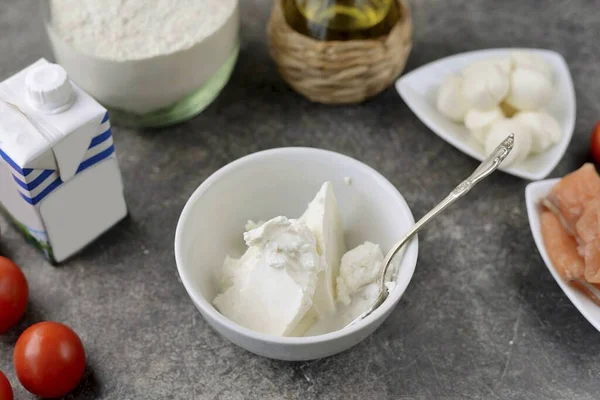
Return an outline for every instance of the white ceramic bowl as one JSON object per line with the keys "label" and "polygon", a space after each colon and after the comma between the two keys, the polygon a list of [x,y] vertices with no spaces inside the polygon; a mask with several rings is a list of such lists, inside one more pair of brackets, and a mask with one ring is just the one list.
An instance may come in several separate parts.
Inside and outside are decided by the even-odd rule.
{"label": "white ceramic bowl", "polygon": [[[354,346],[373,332],[390,314],[406,289],[413,274],[417,259],[418,243],[416,239],[409,244],[400,265],[396,287],[382,306],[363,321],[339,331],[312,337],[279,337],[255,332],[228,320],[213,307],[212,302],[217,293],[215,273],[222,265],[225,255],[240,256],[245,249],[242,236],[247,219],[266,220],[279,215],[299,217],[324,181],[332,181],[345,227],[345,238],[349,249],[368,240],[380,244],[385,253],[412,226],[414,220],[408,205],[394,186],[375,170],[352,158],[329,151],[307,148],[281,148],[256,153],[237,160],[219,170],[202,183],[187,202],[178,222],[175,240],[175,256],[181,280],[193,302],[208,323],[230,341],[256,354],[280,360],[309,360],[333,355]],[[352,179],[350,185],[345,182],[345,177]]]}
{"label": "white ceramic bowl", "polygon": [[548,195],[554,185],[558,183],[560,179],[551,179],[530,183],[526,189],[526,203],[531,231],[539,252],[547,267],[557,283],[573,304],[580,312],[596,329],[600,331],[600,308],[581,292],[568,284],[563,280],[554,267],[546,251],[540,225],[540,213],[539,204],[542,199]]}
{"label": "white ceramic bowl", "polygon": [[448,75],[458,72],[476,61],[506,56],[516,50],[524,50],[538,54],[546,60],[553,69],[555,90],[552,100],[545,108],[559,123],[563,131],[561,141],[544,153],[530,156],[524,161],[500,169],[513,175],[531,180],[543,179],[554,169],[563,156],[571,140],[575,125],[576,105],[574,87],[568,67],[563,57],[556,52],[538,49],[508,49],[492,49],[468,52],[447,57],[428,64],[410,72],[399,79],[396,83],[396,89],[409,107],[425,125],[440,137],[469,156],[481,161],[485,158],[483,148],[472,137],[464,125],[450,121],[437,110],[435,103],[437,90]]}

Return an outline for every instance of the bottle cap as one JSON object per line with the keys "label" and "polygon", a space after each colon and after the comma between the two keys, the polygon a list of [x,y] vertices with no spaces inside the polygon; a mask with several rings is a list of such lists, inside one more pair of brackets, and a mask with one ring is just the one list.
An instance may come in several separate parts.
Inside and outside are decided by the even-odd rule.
{"label": "bottle cap", "polygon": [[51,114],[63,112],[71,106],[74,100],[75,94],[67,74],[65,70],[60,65],[54,64],[47,64],[36,68],[30,71],[27,75],[25,81],[26,90],[27,90],[30,104],[36,109],[42,112]]}

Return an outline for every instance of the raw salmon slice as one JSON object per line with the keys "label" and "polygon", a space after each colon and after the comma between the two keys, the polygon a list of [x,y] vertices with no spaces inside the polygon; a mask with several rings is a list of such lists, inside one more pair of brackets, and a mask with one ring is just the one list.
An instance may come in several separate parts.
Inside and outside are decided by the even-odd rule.
{"label": "raw salmon slice", "polygon": [[575,226],[576,234],[581,244],[584,245],[591,242],[595,239],[600,236],[600,198],[591,201],[591,202],[586,205],[584,211]]}
{"label": "raw salmon slice", "polygon": [[548,210],[543,210],[541,214],[541,230],[545,247],[551,261],[559,274],[565,279],[569,281],[583,278],[585,269],[584,261],[578,252],[576,240],[566,231],[558,217]]}
{"label": "raw salmon slice", "polygon": [[579,169],[565,176],[552,190],[543,203],[551,211],[558,215],[567,230],[572,234],[575,234],[575,226],[584,211],[586,204],[592,200],[600,197],[600,178],[594,167],[591,163],[586,163]]}
{"label": "raw salmon slice", "polygon": [[588,282],[595,283],[600,283],[600,239],[597,238],[592,241],[586,244],[584,248],[585,266],[585,278]]}

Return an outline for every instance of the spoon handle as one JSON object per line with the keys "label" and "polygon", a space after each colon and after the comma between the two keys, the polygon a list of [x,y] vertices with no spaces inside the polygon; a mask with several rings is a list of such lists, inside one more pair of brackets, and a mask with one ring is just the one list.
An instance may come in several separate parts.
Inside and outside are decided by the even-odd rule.
{"label": "spoon handle", "polygon": [[508,155],[512,149],[514,144],[514,134],[511,133],[479,166],[471,175],[450,192],[450,194],[418,221],[392,248],[387,254],[384,262],[384,266],[380,278],[380,287],[384,288],[385,278],[390,265],[393,258],[404,245],[417,233],[434,218],[468,192],[478,183],[495,171],[502,162]]}
{"label": "spoon handle", "polygon": [[[380,306],[386,299],[388,295],[388,291],[385,286],[385,279],[393,258],[414,235],[418,232],[434,218],[460,198],[470,191],[470,189],[497,169],[498,167],[511,151],[514,145],[514,134],[511,133],[479,166],[471,175],[457,186],[450,194],[423,217],[396,243],[388,253],[385,258],[379,282],[379,294],[371,306],[346,326],[352,325],[368,316]],[[395,281],[395,274],[392,280]]]}

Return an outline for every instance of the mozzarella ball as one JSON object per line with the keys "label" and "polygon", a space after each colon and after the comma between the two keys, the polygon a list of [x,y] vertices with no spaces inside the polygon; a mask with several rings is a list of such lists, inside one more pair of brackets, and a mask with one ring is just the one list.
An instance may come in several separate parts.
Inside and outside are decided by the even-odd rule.
{"label": "mozzarella ball", "polygon": [[487,155],[491,154],[503,140],[505,140],[509,134],[514,133],[514,144],[512,150],[503,162],[504,166],[515,164],[523,161],[529,154],[531,150],[532,140],[532,136],[529,127],[513,118],[509,119],[500,120],[493,124],[487,136],[485,144],[485,151]]}
{"label": "mozzarella ball", "polygon": [[472,109],[468,111],[465,117],[465,125],[475,139],[479,144],[484,145],[489,131],[493,124],[498,121],[505,118],[505,117],[500,107],[495,107],[489,110],[484,110]]}
{"label": "mozzarella ball", "polygon": [[463,75],[463,94],[470,107],[484,110],[493,108],[499,105],[509,91],[509,76],[498,66],[492,63],[483,63],[476,67],[469,68]]}
{"label": "mozzarella ball", "polygon": [[547,79],[552,82],[553,78],[553,74],[551,66],[547,63],[543,57],[537,54],[531,52],[525,51],[516,51],[511,54],[512,63],[514,64],[515,68],[519,68],[519,67],[531,69],[543,75]]}
{"label": "mozzarella ball", "polygon": [[471,70],[479,68],[486,65],[495,65],[499,67],[504,73],[509,74],[512,70],[513,66],[513,62],[512,58],[507,56],[508,57],[503,57],[493,58],[477,61],[467,67],[463,71],[463,75],[468,74]]}
{"label": "mozzarella ball", "polygon": [[557,120],[547,113],[542,111],[536,112],[519,112],[514,118],[529,127],[532,135],[532,153],[540,153],[546,150],[551,146],[559,142],[562,135],[562,130]]}
{"label": "mozzarella ball", "polygon": [[550,101],[553,93],[553,87],[550,81],[542,74],[531,69],[527,68],[517,67],[510,76],[510,89],[506,98],[506,102],[518,110],[535,110],[541,108]]}
{"label": "mozzarella ball", "polygon": [[463,84],[462,76],[455,74],[448,77],[441,86],[438,91],[436,103],[437,109],[446,117],[456,122],[462,122],[468,109],[467,104],[463,96],[463,92],[462,88]]}

